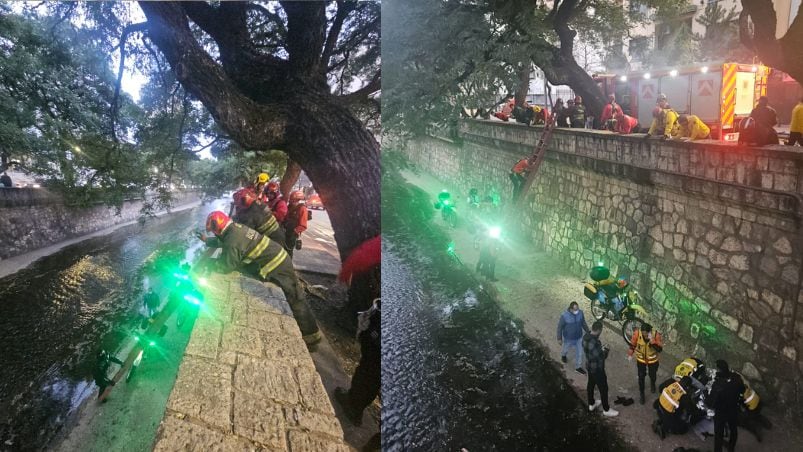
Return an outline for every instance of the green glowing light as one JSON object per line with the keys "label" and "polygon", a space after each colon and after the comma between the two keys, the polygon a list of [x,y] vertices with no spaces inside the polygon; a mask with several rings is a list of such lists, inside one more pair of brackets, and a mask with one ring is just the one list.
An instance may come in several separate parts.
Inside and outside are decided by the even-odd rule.
{"label": "green glowing light", "polygon": [[443,200],[442,202],[444,206],[446,206],[450,205],[450,201],[448,200]]}
{"label": "green glowing light", "polygon": [[701,328],[704,335],[710,336],[714,336],[716,333],[716,327],[715,327],[711,325],[706,325]]}
{"label": "green glowing light", "polygon": [[188,295],[184,295],[183,299],[195,305],[201,305],[201,300],[196,297],[190,294],[186,294]]}
{"label": "green glowing light", "polygon": [[604,266],[604,262],[600,260],[600,261],[597,262],[597,266]]}
{"label": "green glowing light", "polygon": [[450,242],[447,246],[447,252],[451,254],[454,253],[455,249],[455,245],[454,242]]}
{"label": "green glowing light", "polygon": [[134,339],[135,341],[139,341],[140,339],[140,337],[136,335],[135,334]]}
{"label": "green glowing light", "polygon": [[501,228],[496,226],[489,228],[489,236],[492,238],[499,238],[501,235]]}
{"label": "green glowing light", "polygon": [[202,277],[200,277],[198,281],[200,285],[204,286],[208,286],[208,282],[206,278]]}
{"label": "green glowing light", "polygon": [[150,342],[149,340],[149,345],[150,347],[154,347],[156,344],[156,342],[152,340]]}

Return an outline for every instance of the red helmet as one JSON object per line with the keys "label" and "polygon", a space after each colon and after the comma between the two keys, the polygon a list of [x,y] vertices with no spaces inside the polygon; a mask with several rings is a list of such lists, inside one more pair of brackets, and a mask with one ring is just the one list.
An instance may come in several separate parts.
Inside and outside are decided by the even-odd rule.
{"label": "red helmet", "polygon": [[290,193],[289,199],[291,203],[296,202],[304,201],[305,199],[304,193],[299,190],[297,190]]}
{"label": "red helmet", "polygon": [[238,209],[242,208],[247,210],[258,198],[254,191],[247,189],[243,189],[234,194],[235,205]]}
{"label": "red helmet", "polygon": [[267,184],[266,190],[270,192],[277,191],[279,190],[279,184],[274,181],[272,181]]}
{"label": "red helmet", "polygon": [[232,221],[228,215],[221,211],[213,211],[208,215],[206,223],[206,230],[215,234],[219,236],[232,222]]}

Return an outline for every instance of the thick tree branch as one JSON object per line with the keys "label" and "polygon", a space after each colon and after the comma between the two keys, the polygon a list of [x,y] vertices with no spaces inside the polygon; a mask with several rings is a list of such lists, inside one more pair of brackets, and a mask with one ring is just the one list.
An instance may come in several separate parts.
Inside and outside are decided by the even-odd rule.
{"label": "thick tree branch", "polygon": [[[743,11],[740,17],[740,39],[756,53],[764,64],[787,73],[799,82],[803,82],[803,53],[799,44],[803,41],[803,21],[799,13],[781,40],[776,38],[777,19],[772,0],[742,0]],[[751,34],[747,19],[748,15],[753,25]]]}
{"label": "thick tree branch", "polygon": [[110,121],[112,137],[115,143],[120,143],[117,136],[116,125],[117,117],[119,109],[119,97],[122,79],[125,67],[126,51],[125,46],[129,35],[136,32],[142,32],[146,30],[147,22],[141,22],[128,25],[123,30],[121,34],[119,46],[120,50],[119,65],[114,94],[112,99]]}
{"label": "thick tree branch", "polygon": [[317,72],[324,44],[326,28],[326,17],[325,10],[326,4],[322,2],[312,2],[282,1],[281,4],[288,18],[287,48],[289,55],[289,60],[291,68],[300,72],[310,74]]}
{"label": "thick tree branch", "polygon": [[345,103],[361,102],[367,99],[369,95],[381,89],[381,71],[378,71],[373,77],[370,82],[363,87],[351,93],[338,97],[338,100]]}
{"label": "thick tree branch", "polygon": [[337,10],[336,15],[330,28],[327,36],[323,52],[321,58],[321,67],[328,67],[332,53],[341,31],[343,23],[347,17],[354,9],[357,3],[354,1],[349,1],[337,0]]}
{"label": "thick tree branch", "polygon": [[202,102],[222,128],[245,149],[262,149],[280,145],[284,142],[288,113],[283,106],[271,104],[258,104],[240,92],[223,70],[201,47],[192,34],[182,7],[175,3],[149,2],[141,2],[140,5],[148,20],[149,37],[160,49],[172,67],[178,79],[191,94]]}

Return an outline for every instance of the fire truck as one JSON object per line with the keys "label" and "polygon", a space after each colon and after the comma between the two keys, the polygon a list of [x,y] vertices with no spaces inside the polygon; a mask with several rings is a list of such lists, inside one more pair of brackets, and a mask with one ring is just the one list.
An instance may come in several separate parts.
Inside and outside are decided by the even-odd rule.
{"label": "fire truck", "polygon": [[738,139],[738,126],[742,118],[749,116],[759,97],[765,95],[770,68],[760,64],[747,64],[723,62],[660,70],[631,72],[625,75],[609,74],[599,74],[594,77],[604,95],[614,94],[625,114],[636,117],[643,128],[652,123],[652,111],[656,104],[657,96],[661,93],[666,95],[671,107],[680,114],[694,114],[710,127],[712,138],[724,141],[734,141]]}

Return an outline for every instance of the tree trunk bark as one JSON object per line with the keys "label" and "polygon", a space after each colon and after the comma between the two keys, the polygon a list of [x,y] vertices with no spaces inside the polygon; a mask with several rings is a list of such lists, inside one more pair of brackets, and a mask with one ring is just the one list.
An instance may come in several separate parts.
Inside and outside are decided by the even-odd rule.
{"label": "tree trunk bark", "polygon": [[301,92],[294,102],[297,107],[287,129],[288,155],[301,166],[314,185],[330,217],[341,259],[344,260],[353,249],[364,241],[380,234],[380,166],[378,142],[346,108],[332,101],[316,96],[304,96]]}
{"label": "tree trunk bark", "polygon": [[280,182],[280,191],[285,199],[288,199],[290,192],[300,176],[301,168],[298,163],[290,159],[288,159],[285,172]]}
{"label": "tree trunk bark", "polygon": [[531,63],[528,61],[524,63],[524,68],[523,68],[517,72],[519,81],[515,93],[515,105],[520,107],[524,105],[529,88],[529,83],[531,72]]}
{"label": "tree trunk bark", "polygon": [[581,96],[586,107],[587,114],[592,115],[598,119],[606,102],[606,100],[597,84],[589,74],[574,61],[568,61],[560,56],[554,56],[551,67],[546,68],[542,68],[549,82],[554,85],[569,85],[575,93]]}

